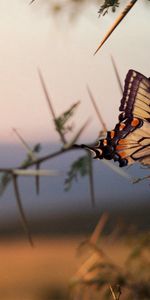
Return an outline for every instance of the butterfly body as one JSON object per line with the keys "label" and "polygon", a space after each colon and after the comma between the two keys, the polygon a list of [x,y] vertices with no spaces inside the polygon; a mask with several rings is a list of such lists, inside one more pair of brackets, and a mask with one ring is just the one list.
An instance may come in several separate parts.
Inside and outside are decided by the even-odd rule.
{"label": "butterfly body", "polygon": [[92,153],[94,158],[111,160],[112,159],[119,162],[119,166],[122,167],[133,163],[137,161],[145,165],[150,165],[150,79],[139,73],[133,70],[129,70],[125,80],[125,85],[123,94],[123,98],[121,100],[121,104],[119,109],[121,112],[119,116],[119,121],[113,130],[107,132],[106,138],[98,141],[97,144],[92,147],[82,145],[83,148],[89,149]]}

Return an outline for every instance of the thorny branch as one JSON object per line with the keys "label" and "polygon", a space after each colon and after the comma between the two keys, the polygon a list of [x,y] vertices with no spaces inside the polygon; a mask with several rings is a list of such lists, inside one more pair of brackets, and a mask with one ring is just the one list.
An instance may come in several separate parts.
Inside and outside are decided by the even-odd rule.
{"label": "thorny branch", "polygon": [[[52,159],[69,151],[77,149],[75,146],[76,141],[86,127],[88,123],[88,121],[82,126],[69,143],[64,135],[69,131],[69,126],[66,127],[66,124],[70,118],[73,116],[75,108],[79,105],[79,101],[71,106],[72,107],[57,118],[49,95],[41,72],[42,71],[38,70],[40,80],[45,96],[49,109],[54,121],[55,127],[60,137],[62,144],[61,148],[59,150],[41,157],[37,157],[37,154],[40,150],[40,144],[37,144],[32,150],[31,148],[19,132],[15,129],[13,129],[15,133],[27,151],[28,155],[26,160],[19,166],[15,168],[0,168],[0,172],[4,174],[1,181],[1,195],[9,182],[13,179],[14,189],[19,210],[23,225],[28,237],[31,244],[32,242],[31,237],[29,232],[27,220],[25,216],[21,202],[18,186],[17,177],[22,175],[26,175],[25,170],[29,169],[28,175],[36,176],[35,177],[36,190],[39,194],[39,176],[58,176],[57,172],[53,171],[48,172],[40,169],[41,164],[48,160]],[[65,182],[71,186],[73,180],[77,177],[77,172],[82,176],[88,175],[89,177],[90,194],[91,194],[92,203],[94,206],[95,200],[94,188],[93,171],[93,165],[91,157],[86,154],[84,158],[82,165],[81,162],[81,158],[74,162],[73,163],[68,173],[68,177]],[[88,92],[96,113],[104,132],[107,130],[105,123],[101,115],[95,100],[88,86]],[[36,167],[36,170],[31,172],[29,168]]]}
{"label": "thorny branch", "polygon": [[[26,218],[21,201],[17,178],[22,175],[26,175],[25,170],[35,166],[36,170],[35,171],[31,170],[26,174],[29,175],[35,176],[36,190],[39,194],[39,176],[56,176],[58,172],[52,171],[46,172],[46,170],[40,170],[40,165],[44,162],[67,152],[75,149],[74,144],[81,134],[87,125],[88,121],[82,126],[72,139],[71,141],[67,142],[65,135],[71,128],[66,126],[67,121],[73,116],[75,108],[78,106],[79,102],[72,105],[71,108],[64,113],[60,117],[56,117],[50,98],[45,85],[44,80],[40,71],[39,72],[39,76],[42,86],[51,114],[52,114],[55,127],[60,137],[62,142],[62,146],[59,150],[49,154],[41,157],[37,157],[36,152],[39,152],[39,144],[35,146],[32,150],[28,144],[19,132],[15,128],[13,130],[27,151],[28,155],[27,158],[21,165],[14,168],[0,168],[0,172],[3,173],[1,181],[1,195],[8,184],[12,179],[17,203],[21,218],[24,229],[28,237],[30,244],[33,244],[28,226],[27,218]],[[89,180],[91,187],[91,193],[92,201],[94,204],[94,195],[92,167],[90,163],[89,174]],[[90,162],[91,160],[90,156],[89,158]]]}
{"label": "thorny branch", "polygon": [[[18,186],[18,176],[27,175],[35,176],[35,180],[37,195],[39,192],[39,176],[57,176],[60,174],[56,171],[46,170],[40,170],[41,164],[47,161],[65,153],[79,148],[75,144],[77,140],[86,127],[88,123],[88,121],[81,127],[69,143],[64,135],[70,130],[70,126],[65,126],[69,119],[73,116],[75,108],[79,105],[79,101],[71,106],[72,107],[57,118],[55,113],[48,93],[46,87],[43,77],[39,70],[39,76],[41,83],[51,114],[52,114],[55,127],[62,141],[62,145],[59,150],[40,157],[37,156],[37,154],[40,150],[40,144],[35,145],[33,149],[32,149],[21,135],[16,129],[13,129],[15,133],[27,151],[27,157],[25,161],[20,165],[16,167],[12,168],[0,168],[0,173],[4,173],[1,178],[0,189],[1,196],[7,186],[12,179],[13,182],[15,195],[23,225],[28,237],[30,243],[32,244],[32,239],[28,227],[27,221],[21,202],[20,194]],[[70,188],[73,180],[77,178],[77,173],[83,176],[88,175],[89,177],[90,194],[91,194],[92,203],[94,206],[95,200],[94,187],[93,170],[93,166],[92,159],[86,154],[83,159],[79,158],[78,160],[73,163],[68,173],[68,177],[66,180],[66,182]],[[88,88],[88,93],[93,105],[98,118],[103,130],[99,138],[102,137],[102,133],[107,131],[106,125],[102,117],[95,100],[89,87]],[[118,72],[115,64],[113,60],[113,65],[115,69],[115,74],[120,85],[120,80]],[[119,170],[119,174],[127,178],[130,178],[123,170]],[[109,162],[109,166],[116,172],[118,172],[118,168],[113,165],[112,166]],[[32,167],[35,167],[35,170],[31,170]]]}

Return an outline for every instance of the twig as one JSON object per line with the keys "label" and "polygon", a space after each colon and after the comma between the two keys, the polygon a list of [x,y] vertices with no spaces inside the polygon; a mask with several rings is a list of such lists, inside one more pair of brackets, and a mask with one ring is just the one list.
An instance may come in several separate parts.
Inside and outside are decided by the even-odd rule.
{"label": "twig", "polygon": [[19,176],[57,176],[61,174],[61,172],[54,170],[33,170],[31,169],[27,170],[17,169],[13,169],[12,172],[12,174]]}
{"label": "twig", "polygon": [[89,87],[90,86],[87,86],[87,90],[92,103],[94,107],[96,113],[100,122],[100,124],[101,124],[104,131],[107,131],[107,128],[105,123],[101,115],[100,110],[99,110],[95,100]]}
{"label": "twig", "polygon": [[109,288],[113,297],[114,300],[117,300],[116,296],[113,289],[111,285],[109,285]]}
{"label": "twig", "polygon": [[18,138],[21,142],[21,143],[27,151],[31,158],[31,159],[35,160],[36,158],[36,157],[32,150],[21,134],[20,134],[16,128],[12,128],[12,129]]}
{"label": "twig", "polygon": [[90,192],[91,196],[92,206],[95,207],[95,195],[94,186],[93,171],[93,165],[92,158],[90,155],[89,160],[90,167],[89,170],[89,178]]}
{"label": "twig", "polygon": [[35,165],[40,164],[44,162],[60,155],[67,151],[71,150],[74,148],[67,149],[61,148],[61,149],[55,152],[42,157],[40,157],[34,161],[27,164],[26,166],[22,167],[19,166],[19,169],[26,169]]}
{"label": "twig", "polygon": [[119,286],[117,286],[117,291],[118,289],[117,294],[116,296],[116,292],[115,294],[114,290],[110,284],[109,287],[109,288],[113,297],[114,300],[119,300],[121,295],[121,287]]}
{"label": "twig", "polygon": [[118,83],[121,94],[122,96],[123,92],[123,88],[120,77],[116,64],[114,59],[112,55],[111,58],[112,63],[115,73]]}
{"label": "twig", "polygon": [[60,136],[61,140],[63,144],[66,144],[66,140],[65,137],[61,131],[58,127],[56,121],[57,117],[56,119],[56,115],[54,111],[50,97],[45,84],[42,74],[40,70],[38,70],[38,72],[41,83],[45,96],[45,98],[46,98],[49,109],[53,117],[54,122],[56,129],[58,132]]}
{"label": "twig", "polygon": [[[30,162],[23,166],[19,166],[15,168],[16,167],[12,168],[0,168],[0,173],[6,173],[4,172],[12,174],[13,170],[15,169],[24,170],[30,167],[32,167],[38,164],[40,164],[48,160],[53,159],[53,158],[65,153],[68,151],[70,151],[75,149],[78,147],[74,147],[74,144],[72,147],[68,148],[62,148],[55,152],[38,158],[34,161],[32,162]],[[80,148],[79,146],[78,149]]]}
{"label": "twig", "polygon": [[[28,154],[33,161],[37,158],[35,154],[28,144],[19,132],[14,128],[13,129],[14,133],[15,133],[25,148],[27,150]],[[38,195],[39,191],[39,182],[40,180],[38,175],[35,176],[35,182],[36,192]],[[37,171],[38,170],[40,166],[38,163],[36,166]]]}
{"label": "twig", "polygon": [[99,221],[94,230],[90,238],[90,243],[95,244],[96,244],[100,236],[100,235],[104,228],[108,220],[109,215],[107,214],[109,213],[104,212],[106,213],[103,213],[99,220]]}
{"label": "twig", "polygon": [[[37,196],[39,194],[40,190],[40,176],[38,175],[36,176],[35,177],[35,182],[36,190]],[[39,171],[40,167],[40,164],[36,164],[36,171]]]}
{"label": "twig", "polygon": [[115,21],[114,23],[103,39],[102,41],[95,52],[94,55],[99,51],[102,46],[106,41],[108,38],[116,28],[119,24],[124,18],[134,5],[137,1],[138,0],[131,0],[129,4],[127,5],[123,11]]}
{"label": "twig", "polygon": [[26,233],[30,244],[33,248],[33,243],[30,231],[29,230],[28,222],[26,217],[24,211],[22,204],[20,195],[19,190],[17,179],[17,176],[16,175],[12,175],[13,184],[14,188],[14,190],[16,197],[17,204],[18,206],[21,219],[24,230]]}

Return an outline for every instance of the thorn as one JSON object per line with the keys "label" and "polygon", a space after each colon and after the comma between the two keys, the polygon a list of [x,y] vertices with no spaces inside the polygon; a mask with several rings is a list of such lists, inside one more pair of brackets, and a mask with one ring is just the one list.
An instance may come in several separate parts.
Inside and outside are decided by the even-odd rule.
{"label": "thorn", "polygon": [[94,107],[96,113],[101,124],[104,131],[106,132],[107,130],[106,125],[101,115],[100,110],[99,110],[95,100],[90,89],[88,85],[87,86],[87,90],[90,98]]}
{"label": "thorn", "polygon": [[34,246],[31,234],[29,230],[28,222],[26,218],[22,204],[20,195],[18,186],[17,177],[16,175],[12,175],[13,184],[14,186],[14,190],[16,198],[16,200],[18,207],[22,223],[24,230],[28,238],[28,240],[30,244],[33,247]]}
{"label": "thorn", "polygon": [[89,173],[89,183],[90,187],[91,201],[93,207],[95,207],[95,196],[94,185],[93,172],[93,168],[92,157],[90,156],[88,156],[89,160],[89,166],[90,164]]}
{"label": "thorn", "polygon": [[123,93],[123,88],[120,77],[116,64],[114,59],[112,55],[111,58],[111,59],[115,73],[118,83],[121,93],[122,96]]}
{"label": "thorn", "polygon": [[94,55],[99,51],[102,46],[106,41],[109,37],[119,24],[124,18],[134,5],[137,1],[138,0],[131,0],[129,4],[127,4],[127,5],[123,11],[115,21],[114,23],[103,39],[102,41],[94,53]]}
{"label": "thorn", "polygon": [[56,115],[53,108],[52,104],[51,99],[47,90],[42,74],[39,68],[38,71],[38,72],[40,80],[45,96],[45,97],[47,101],[48,107],[50,111],[50,112],[52,115],[54,123],[56,129],[59,134],[61,140],[64,145],[66,142],[65,136],[64,136],[62,132],[58,127],[56,121],[57,120]]}
{"label": "thorn", "polygon": [[[35,176],[35,181],[36,191],[37,195],[39,195],[40,189],[40,176],[38,175]],[[36,170],[38,171],[40,168],[40,164],[36,164]]]}

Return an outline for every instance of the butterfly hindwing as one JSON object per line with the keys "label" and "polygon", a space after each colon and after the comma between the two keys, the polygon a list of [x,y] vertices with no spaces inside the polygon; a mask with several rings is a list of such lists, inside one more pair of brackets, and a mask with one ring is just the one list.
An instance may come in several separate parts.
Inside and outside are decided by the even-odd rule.
{"label": "butterfly hindwing", "polygon": [[147,164],[148,160],[148,156],[150,160],[150,123],[146,122],[143,122],[143,125],[140,127],[130,131],[126,136],[127,137],[119,139],[117,144],[116,147],[116,151],[120,157],[122,159],[126,159],[128,162],[128,164],[134,163],[134,162],[138,161],[143,164]]}

